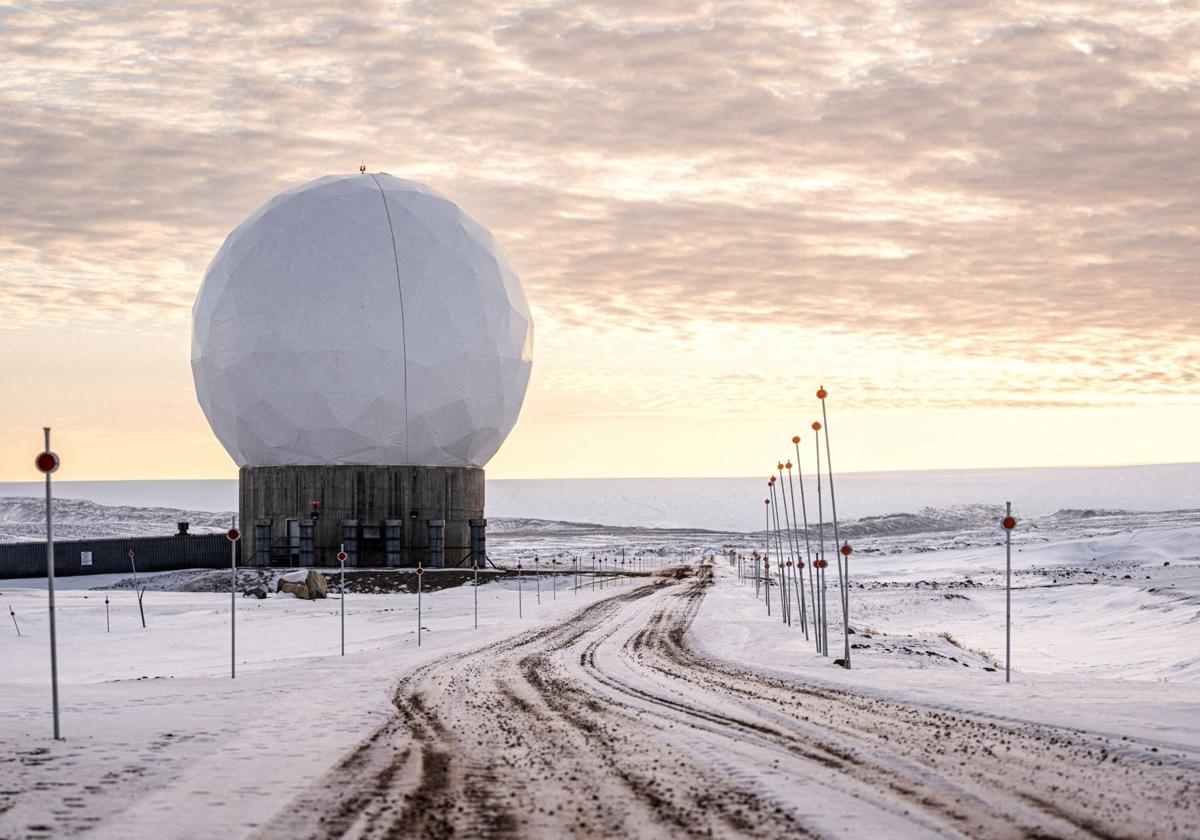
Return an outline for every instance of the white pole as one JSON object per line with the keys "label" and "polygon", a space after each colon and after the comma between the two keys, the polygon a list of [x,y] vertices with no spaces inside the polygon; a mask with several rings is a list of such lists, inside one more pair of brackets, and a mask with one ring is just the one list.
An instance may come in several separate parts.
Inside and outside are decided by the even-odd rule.
{"label": "white pole", "polygon": [[537,602],[540,606],[540,574],[539,559],[537,555],[535,555],[535,575],[537,598]]}
{"label": "white pole", "polygon": [[418,632],[417,634],[418,646],[421,646],[422,624],[422,601],[423,579],[423,568],[418,566],[417,575],[418,573]]}
{"label": "white pole", "polygon": [[518,594],[519,614],[519,618],[523,618],[522,587],[522,565],[519,560],[517,565],[518,575]]}
{"label": "white pole", "polygon": [[478,629],[478,564],[473,562],[474,584],[474,628]]}
{"label": "white pole", "polygon": [[[53,721],[53,740],[61,740],[60,722],[56,640],[55,591],[54,587],[55,577],[52,517],[52,504],[51,471],[47,471],[45,487],[46,491],[46,519],[49,621],[52,691]],[[51,452],[50,441],[50,427],[44,427],[45,452]]]}

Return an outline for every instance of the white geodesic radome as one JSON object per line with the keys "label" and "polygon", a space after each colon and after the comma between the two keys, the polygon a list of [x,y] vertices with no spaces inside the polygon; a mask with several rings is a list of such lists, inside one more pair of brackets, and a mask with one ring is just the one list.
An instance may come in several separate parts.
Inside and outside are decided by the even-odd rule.
{"label": "white geodesic radome", "polygon": [[531,371],[533,326],[522,285],[489,233],[448,199],[420,184],[371,173],[321,178],[280,194],[261,207],[231,233],[210,264],[193,309],[192,366],[198,400],[216,435],[239,466],[346,465],[483,466],[495,454],[517,420]]}

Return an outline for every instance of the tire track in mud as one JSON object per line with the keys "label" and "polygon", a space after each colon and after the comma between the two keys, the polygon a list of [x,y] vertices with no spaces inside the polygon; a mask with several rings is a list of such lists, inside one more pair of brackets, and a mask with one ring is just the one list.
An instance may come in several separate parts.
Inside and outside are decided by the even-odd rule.
{"label": "tire track in mud", "polygon": [[[846,815],[858,806],[888,821],[889,833],[989,837],[1141,837],[1196,836],[1196,768],[1156,765],[1140,745],[1108,746],[1100,762],[1088,758],[1104,738],[1074,731],[992,720],[777,679],[707,658],[688,644],[688,630],[711,583],[711,568],[701,567],[690,581],[661,580],[594,603],[561,623],[427,663],[400,680],[393,698],[398,713],[276,817],[259,838],[410,837],[792,837],[853,833],[851,820],[816,820],[816,800]],[[757,767],[746,756],[767,756]]]}
{"label": "tire track in mud", "polygon": [[[947,820],[947,828],[982,836],[1122,838],[1200,836],[1200,766],[1190,760],[1165,765],[1150,747],[1074,730],[991,720],[776,679],[703,657],[687,645],[687,632],[711,581],[711,570],[702,573],[679,598],[666,599],[640,632],[631,637],[623,653],[633,662],[660,675],[665,684],[685,685],[765,707],[765,726],[731,718],[717,721],[775,742],[779,748],[910,800],[911,806]],[[693,709],[690,704],[655,695],[646,699],[713,721],[712,712]],[[598,679],[640,696],[647,693],[597,669]],[[587,666],[595,668],[595,645],[590,650]]]}
{"label": "tire track in mud", "polygon": [[401,681],[394,694],[397,717],[383,725],[306,793],[294,800],[258,837],[494,837],[695,836],[802,837],[807,833],[788,816],[749,792],[731,789],[683,753],[657,742],[652,732],[635,738],[638,716],[596,700],[563,672],[552,659],[627,607],[673,584],[660,580],[591,605],[559,625],[425,664]]}

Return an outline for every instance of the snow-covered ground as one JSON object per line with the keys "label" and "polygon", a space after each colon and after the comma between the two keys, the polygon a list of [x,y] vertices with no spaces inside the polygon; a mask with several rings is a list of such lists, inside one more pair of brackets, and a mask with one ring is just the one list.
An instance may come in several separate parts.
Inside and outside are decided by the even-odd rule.
{"label": "snow-covered ground", "polygon": [[[92,826],[95,837],[226,838],[251,832],[393,712],[389,690],[402,673],[433,658],[551,622],[614,591],[612,587],[566,591],[567,578],[543,579],[540,605],[531,580],[524,581],[519,619],[516,582],[495,582],[479,587],[479,629],[474,629],[474,590],[471,586],[422,594],[423,635],[417,647],[417,595],[347,595],[346,600],[346,657],[340,655],[341,604],[337,598],[307,603],[288,596],[237,600],[237,678],[230,679],[230,595],[149,591],[145,597],[147,628],[142,628],[133,591],[88,589],[117,583],[120,576],[60,579],[56,592],[63,742],[51,741],[47,608],[44,581],[0,581],[0,597],[7,629],[0,632],[0,837],[56,837]],[[104,598],[110,599],[111,632],[106,631]],[[15,611],[22,635],[17,637],[7,607]]]}
{"label": "snow-covered ground", "polygon": [[[340,602],[237,598],[238,676],[229,679],[229,594],[151,590],[145,596],[147,628],[141,628],[135,597],[115,576],[76,577],[58,581],[58,636],[64,742],[50,741],[47,612],[43,580],[0,582],[0,837],[51,837],[91,827],[98,837],[238,837],[259,828],[393,713],[392,692],[401,679],[423,663],[557,621],[621,588],[571,589],[572,576],[562,575],[554,588],[543,578],[540,605],[532,581],[525,580],[519,616],[515,581],[492,582],[479,588],[480,629],[472,629],[473,587],[423,593],[423,643],[417,647],[415,594],[347,595],[346,658],[339,656]],[[724,553],[769,549],[763,533],[638,529],[512,520],[492,530],[489,552],[500,564],[529,556],[617,560],[623,548],[629,569],[715,554],[717,573],[688,636],[697,651],[766,674],[1004,720],[1035,721],[1139,740],[1171,761],[1193,762],[1200,753],[1200,511],[1138,512],[1069,509],[1022,518],[1013,546],[1013,683],[1004,683],[1004,550],[994,507],[965,506],[847,522],[844,535],[853,540],[851,610],[853,669],[846,672],[817,655],[798,627],[780,623],[777,589],[771,617]],[[841,656],[839,609],[831,588],[830,653]],[[111,632],[106,632],[104,598],[110,601]]]}

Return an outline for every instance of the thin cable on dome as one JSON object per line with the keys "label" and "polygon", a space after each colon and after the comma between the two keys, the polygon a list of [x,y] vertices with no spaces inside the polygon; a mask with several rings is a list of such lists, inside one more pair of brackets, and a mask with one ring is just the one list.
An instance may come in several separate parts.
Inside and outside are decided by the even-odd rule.
{"label": "thin cable on dome", "polygon": [[407,462],[412,460],[409,442],[409,422],[408,418],[409,406],[407,387],[407,361],[406,334],[403,294],[398,259],[398,253],[390,212],[386,200],[386,194],[375,175],[368,176],[373,180],[380,192],[383,202],[393,249],[394,262],[400,305],[402,350],[404,357],[403,382],[404,398],[405,433],[405,458]]}

